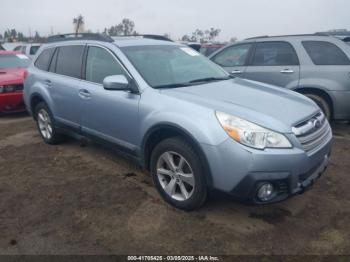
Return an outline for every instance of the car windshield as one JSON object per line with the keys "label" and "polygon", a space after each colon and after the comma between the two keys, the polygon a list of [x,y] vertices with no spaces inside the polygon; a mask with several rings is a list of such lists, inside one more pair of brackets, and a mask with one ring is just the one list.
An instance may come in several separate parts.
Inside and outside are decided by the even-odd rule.
{"label": "car windshield", "polygon": [[182,87],[205,82],[224,80],[229,79],[229,75],[218,66],[189,47],[181,46],[164,45],[162,46],[143,46],[123,47],[122,49],[131,62],[149,85],[154,88],[161,88]]}
{"label": "car windshield", "polygon": [[18,54],[14,55],[1,55],[0,58],[0,69],[7,68],[26,68],[30,65],[31,61],[29,58],[24,55]]}

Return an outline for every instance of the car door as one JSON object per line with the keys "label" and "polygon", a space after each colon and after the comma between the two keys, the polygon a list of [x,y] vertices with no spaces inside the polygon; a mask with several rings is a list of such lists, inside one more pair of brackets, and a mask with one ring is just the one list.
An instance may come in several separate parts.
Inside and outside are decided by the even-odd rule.
{"label": "car door", "polygon": [[299,60],[294,48],[290,43],[283,41],[269,41],[265,42],[256,42],[253,53],[245,72],[245,78],[278,86],[290,88],[295,88],[298,86],[300,75],[300,69]]}
{"label": "car door", "polygon": [[135,146],[137,139],[139,127],[138,114],[140,95],[125,91],[107,90],[103,89],[103,81],[105,77],[113,75],[124,75],[127,79],[131,80],[131,76],[117,58],[110,50],[100,46],[89,46],[87,51],[84,74],[85,78],[85,83],[81,92],[85,93],[86,97],[81,97],[82,105],[82,130],[83,132],[120,146],[124,149],[129,150],[133,152],[136,148]]}
{"label": "car door", "polygon": [[66,126],[76,129],[80,129],[81,115],[81,106],[80,91],[82,88],[83,84],[81,80],[82,66],[83,56],[85,45],[69,45],[63,46],[57,48],[51,62],[49,70],[50,72],[54,72],[56,74],[48,74],[45,80],[46,84],[49,88],[52,96],[52,100],[54,104],[55,119]]}
{"label": "car door", "polygon": [[211,57],[211,60],[217,64],[221,66],[229,73],[240,77],[244,77],[244,75],[246,68],[247,63],[251,48],[252,48],[252,43],[242,43],[244,44],[240,44],[229,46],[225,48],[218,53]]}

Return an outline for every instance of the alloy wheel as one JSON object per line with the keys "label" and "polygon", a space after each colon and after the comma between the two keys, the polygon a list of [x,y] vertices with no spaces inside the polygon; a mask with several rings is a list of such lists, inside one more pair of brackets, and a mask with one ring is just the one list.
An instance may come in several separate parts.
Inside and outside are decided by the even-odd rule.
{"label": "alloy wheel", "polygon": [[194,192],[195,184],[195,180],[193,172],[191,167],[187,160],[181,155],[175,152],[169,151],[162,154],[159,158],[157,162],[157,176],[160,184],[166,194],[172,198],[178,201],[184,201],[190,198]]}
{"label": "alloy wheel", "polygon": [[45,139],[50,140],[52,136],[52,125],[50,117],[47,111],[43,109],[40,109],[39,113],[38,111],[38,123],[41,135],[45,138]]}

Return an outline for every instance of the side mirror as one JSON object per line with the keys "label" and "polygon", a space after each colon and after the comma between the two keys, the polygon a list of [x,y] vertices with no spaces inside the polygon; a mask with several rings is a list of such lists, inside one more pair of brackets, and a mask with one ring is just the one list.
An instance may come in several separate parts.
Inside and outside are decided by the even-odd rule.
{"label": "side mirror", "polygon": [[128,79],[123,75],[113,75],[111,76],[107,76],[103,81],[103,85],[104,89],[109,90],[131,90]]}

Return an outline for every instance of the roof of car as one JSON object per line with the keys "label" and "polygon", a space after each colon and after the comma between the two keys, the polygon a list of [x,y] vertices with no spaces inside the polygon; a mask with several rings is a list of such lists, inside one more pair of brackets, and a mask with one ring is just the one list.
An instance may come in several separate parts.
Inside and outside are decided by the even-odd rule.
{"label": "roof of car", "polygon": [[153,45],[180,45],[177,43],[168,41],[151,39],[135,37],[122,37],[118,38],[114,38],[114,44],[118,46],[119,47],[134,46]]}
{"label": "roof of car", "polygon": [[63,44],[72,43],[78,44],[85,43],[112,43],[120,47],[130,46],[153,45],[178,45],[171,40],[163,36],[159,35],[150,35],[152,34],[144,35],[122,36],[112,37],[108,35],[103,34],[89,33],[83,33],[79,34],[65,34],[50,36],[48,39],[48,45],[57,45],[57,43],[65,43]]}
{"label": "roof of car", "polygon": [[325,34],[319,33],[315,33],[317,34],[305,34],[287,35],[282,35],[270,36],[266,35],[262,36],[258,36],[245,39],[246,41],[253,40],[267,39],[282,38],[331,38],[329,37],[334,38],[333,36]]}

